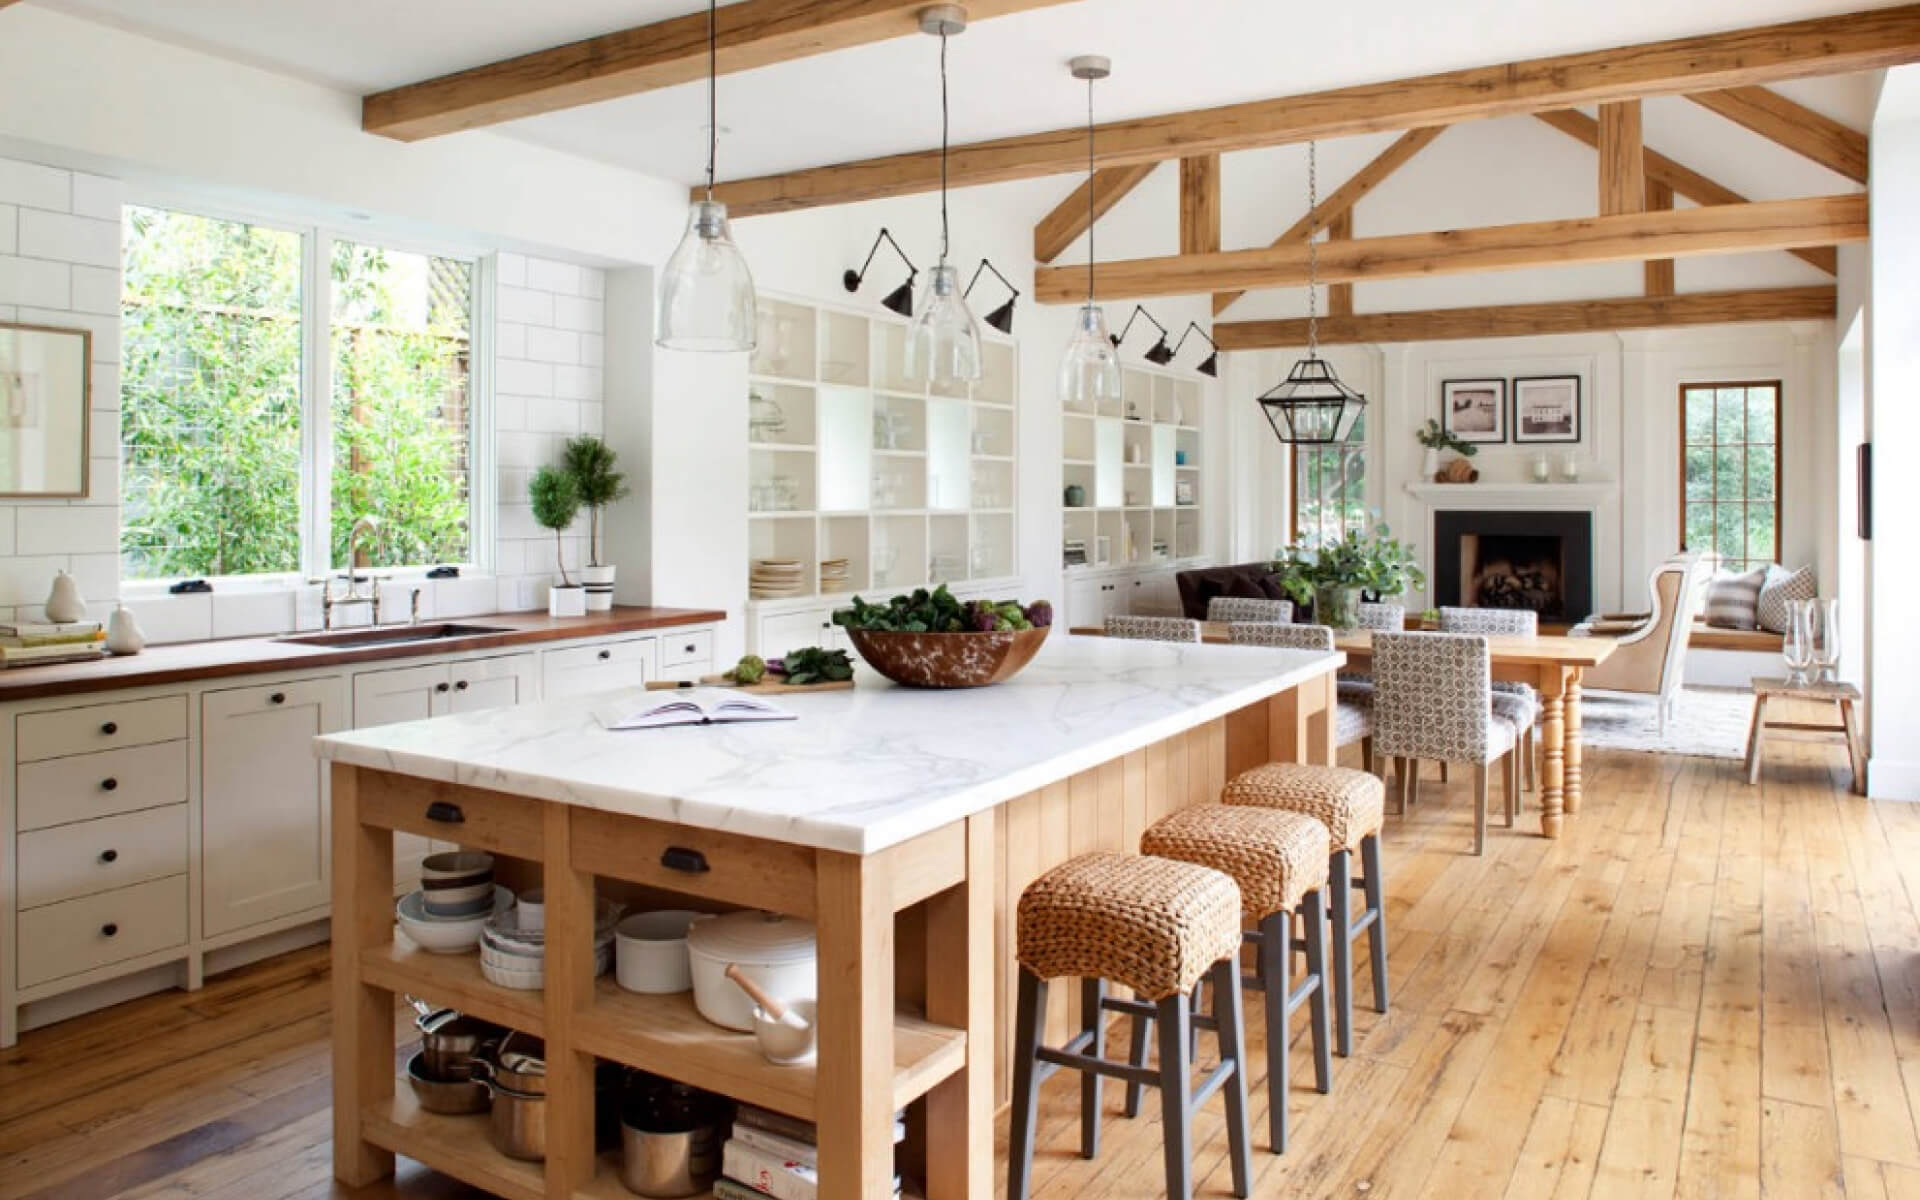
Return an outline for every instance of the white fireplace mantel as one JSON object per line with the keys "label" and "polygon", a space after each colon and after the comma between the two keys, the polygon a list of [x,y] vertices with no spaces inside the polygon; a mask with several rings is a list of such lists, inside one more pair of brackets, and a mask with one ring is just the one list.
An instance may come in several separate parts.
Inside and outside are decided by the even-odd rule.
{"label": "white fireplace mantel", "polygon": [[1584,482],[1439,484],[1435,483],[1408,483],[1404,489],[1409,495],[1436,510],[1505,510],[1594,508],[1613,499],[1618,493],[1619,485],[1611,481]]}

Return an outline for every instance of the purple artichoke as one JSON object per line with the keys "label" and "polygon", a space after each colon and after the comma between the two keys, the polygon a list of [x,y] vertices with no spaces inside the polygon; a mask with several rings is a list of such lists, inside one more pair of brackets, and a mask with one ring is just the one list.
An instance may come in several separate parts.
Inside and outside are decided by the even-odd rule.
{"label": "purple artichoke", "polygon": [[1025,614],[1029,622],[1036,628],[1045,628],[1051,625],[1053,618],[1053,611],[1050,602],[1043,600],[1038,600],[1028,605],[1025,610]]}

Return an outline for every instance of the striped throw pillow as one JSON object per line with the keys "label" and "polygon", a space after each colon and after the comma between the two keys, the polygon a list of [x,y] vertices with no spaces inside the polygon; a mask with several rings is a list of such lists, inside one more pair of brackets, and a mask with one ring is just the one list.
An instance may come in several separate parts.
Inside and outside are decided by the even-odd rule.
{"label": "striped throw pillow", "polygon": [[1760,593],[1767,579],[1769,567],[1760,567],[1741,574],[1719,576],[1710,583],[1705,611],[1706,624],[1715,627],[1742,630],[1756,629]]}
{"label": "striped throw pillow", "polygon": [[1817,580],[1812,566],[1804,566],[1792,572],[1775,565],[1769,568],[1767,578],[1759,594],[1755,619],[1761,628],[1777,633],[1785,633],[1789,622],[1789,603],[1798,600],[1811,600],[1817,597]]}

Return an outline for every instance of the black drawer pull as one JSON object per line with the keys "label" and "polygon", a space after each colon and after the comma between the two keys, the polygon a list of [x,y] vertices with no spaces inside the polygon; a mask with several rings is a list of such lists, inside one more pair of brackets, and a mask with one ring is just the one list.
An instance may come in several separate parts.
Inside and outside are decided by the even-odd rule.
{"label": "black drawer pull", "polygon": [[449,691],[450,685],[444,681],[435,685],[435,691],[439,693],[445,693]]}
{"label": "black drawer pull", "polygon": [[469,686],[469,682],[465,680],[455,682],[454,687],[456,691],[463,691],[467,690]]}
{"label": "black drawer pull", "polygon": [[697,646],[693,644],[689,644],[684,647],[684,653],[691,655],[697,653]]}
{"label": "black drawer pull", "polygon": [[101,725],[100,730],[103,735],[111,736],[117,734],[118,727],[116,722],[108,721]]}
{"label": "black drawer pull", "polygon": [[603,661],[608,660],[612,657],[612,653],[610,649],[603,649],[598,652],[598,658]]}
{"label": "black drawer pull", "polygon": [[446,801],[434,801],[427,807],[426,818],[431,821],[453,824],[464,823],[464,814],[459,805]]}
{"label": "black drawer pull", "polygon": [[101,790],[109,792],[116,790],[118,785],[117,778],[109,777],[101,781]]}
{"label": "black drawer pull", "polygon": [[105,937],[110,938],[116,936],[119,930],[116,923],[111,922],[104,924],[101,928],[101,934]]}
{"label": "black drawer pull", "polygon": [[662,851],[661,864],[668,869],[695,874],[708,873],[710,867],[704,854],[700,851],[683,847],[671,846]]}
{"label": "black drawer pull", "polygon": [[281,692],[274,692],[269,697],[270,703],[276,705],[284,704],[287,696]]}
{"label": "black drawer pull", "polygon": [[117,861],[118,853],[116,849],[109,848],[99,855],[99,861],[105,864],[110,864]]}

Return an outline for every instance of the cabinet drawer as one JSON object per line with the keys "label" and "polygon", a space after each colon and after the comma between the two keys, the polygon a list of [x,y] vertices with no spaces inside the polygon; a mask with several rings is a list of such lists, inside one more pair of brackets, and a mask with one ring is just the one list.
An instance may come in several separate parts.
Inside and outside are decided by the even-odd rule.
{"label": "cabinet drawer", "polygon": [[171,806],[76,823],[24,834],[18,839],[18,907],[23,910],[184,873],[188,868],[188,822],[186,805]]}
{"label": "cabinet drawer", "polygon": [[662,634],[659,640],[659,658],[662,669],[711,661],[713,653],[712,633],[708,629],[690,632]]}
{"label": "cabinet drawer", "polygon": [[637,687],[653,676],[652,662],[655,646],[654,638],[642,638],[597,645],[546,651],[542,659],[542,697],[552,699],[626,687]]}
{"label": "cabinet drawer", "polygon": [[18,718],[17,760],[24,762],[186,738],[187,734],[187,705],[185,696],[171,696],[148,700],[96,705],[50,712],[24,714]]}
{"label": "cabinet drawer", "polygon": [[187,744],[184,740],[22,764],[17,770],[17,801],[18,829],[25,831],[184,802],[187,798]]}
{"label": "cabinet drawer", "polygon": [[543,857],[544,831],[543,802],[513,795],[376,773],[363,773],[360,778],[359,803],[362,823],[453,844],[538,861]]}
{"label": "cabinet drawer", "polygon": [[20,986],[28,987],[183,944],[188,940],[188,879],[184,874],[42,907],[18,914],[18,969]]}

